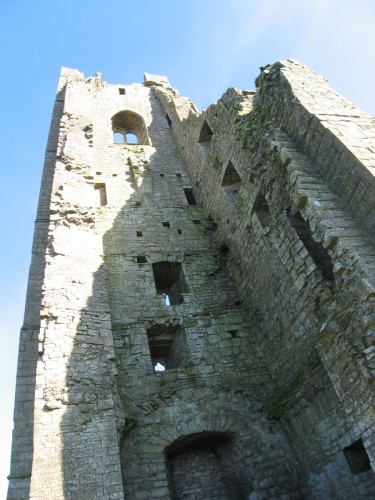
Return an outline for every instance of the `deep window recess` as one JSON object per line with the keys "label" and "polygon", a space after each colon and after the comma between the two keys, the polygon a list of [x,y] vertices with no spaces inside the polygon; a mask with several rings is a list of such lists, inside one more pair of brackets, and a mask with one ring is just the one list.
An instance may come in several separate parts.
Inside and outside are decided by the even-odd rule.
{"label": "deep window recess", "polygon": [[205,152],[208,148],[212,139],[213,133],[206,120],[205,120],[203,125],[201,129],[198,141],[203,149]]}
{"label": "deep window recess", "polygon": [[229,247],[225,244],[223,244],[219,247],[218,260],[218,266],[221,271],[227,267],[228,259],[230,251]]}
{"label": "deep window recess", "polygon": [[165,117],[168,123],[169,128],[170,127],[172,126],[172,122],[167,112],[165,115]]}
{"label": "deep window recess", "polygon": [[139,144],[148,145],[149,141],[146,128],[145,123],[142,117],[136,113],[129,111],[121,111],[112,117],[112,130],[114,134],[120,134],[124,137],[122,142],[126,142],[128,144]]}
{"label": "deep window recess", "polygon": [[119,94],[121,95],[125,95],[126,93],[125,88],[119,88]]}
{"label": "deep window recess", "polygon": [[147,263],[147,260],[145,256],[141,255],[137,256],[136,259],[137,263],[142,264]]}
{"label": "deep window recess", "polygon": [[253,490],[251,482],[239,465],[234,452],[234,435],[228,432],[203,431],[199,433],[187,435],[177,439],[165,449],[165,454],[168,473],[168,484],[172,498],[239,499],[251,498],[255,496],[250,494]]}
{"label": "deep window recess", "polygon": [[104,206],[107,205],[107,200],[106,187],[104,183],[96,183],[98,184],[94,184],[94,189],[98,192],[99,196],[99,202],[100,206]]}
{"label": "deep window recess", "polygon": [[189,205],[196,205],[197,203],[194,196],[192,188],[184,188],[184,191],[186,199]]}
{"label": "deep window recess", "polygon": [[174,368],[182,365],[184,348],[182,346],[183,341],[182,334],[183,330],[177,325],[156,325],[149,328],[147,332],[149,346],[152,364],[154,368],[154,371],[163,371],[167,369]]}
{"label": "deep window recess", "polygon": [[371,467],[369,458],[363,443],[362,439],[359,439],[351,444],[351,445],[343,449],[343,452],[352,473],[356,475],[366,471],[371,470]]}
{"label": "deep window recess", "polygon": [[259,192],[256,199],[254,206],[253,211],[256,215],[257,216],[259,221],[263,228],[269,226],[270,222],[270,212],[268,203],[263,193]]}
{"label": "deep window recess", "polygon": [[181,263],[161,261],[153,264],[153,272],[157,294],[162,294],[165,298],[166,305],[175,305],[183,303],[183,293],[188,292],[188,288],[185,279]]}
{"label": "deep window recess", "polygon": [[230,201],[233,201],[237,195],[241,185],[241,179],[234,166],[232,162],[230,161],[225,171],[222,183],[223,190]]}
{"label": "deep window recess", "polygon": [[298,211],[292,215],[291,209],[288,209],[286,213],[291,224],[301,240],[303,244],[313,260],[315,264],[321,272],[323,280],[334,282],[333,264],[330,256],[327,251],[323,246],[323,245],[313,239],[313,237],[309,222],[304,219]]}

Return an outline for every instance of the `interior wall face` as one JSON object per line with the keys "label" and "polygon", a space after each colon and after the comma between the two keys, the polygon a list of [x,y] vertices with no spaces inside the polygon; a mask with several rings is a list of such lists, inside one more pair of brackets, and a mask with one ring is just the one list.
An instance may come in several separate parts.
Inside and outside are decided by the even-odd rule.
{"label": "interior wall face", "polygon": [[202,499],[357,499],[375,496],[374,456],[373,361],[375,266],[372,228],[375,221],[372,148],[363,149],[375,136],[372,120],[329,89],[326,81],[304,66],[288,60],[263,69],[254,92],[230,89],[202,114],[163,77],[145,74],[145,84],[112,85],[102,81],[99,74],[86,79],[79,71],[63,68],[50,133],[37,218],[26,310],[20,345],[11,472],[8,499],[110,498],[115,499],[197,498]]}

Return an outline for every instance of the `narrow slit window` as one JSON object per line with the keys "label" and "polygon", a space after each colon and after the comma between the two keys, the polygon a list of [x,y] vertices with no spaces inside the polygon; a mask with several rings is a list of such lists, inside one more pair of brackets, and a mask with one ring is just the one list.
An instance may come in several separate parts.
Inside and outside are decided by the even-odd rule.
{"label": "narrow slit window", "polygon": [[189,205],[196,205],[197,203],[195,198],[193,192],[192,188],[184,188],[184,193],[187,201]]}
{"label": "narrow slit window", "polygon": [[106,187],[104,183],[96,183],[98,184],[94,184],[94,189],[98,192],[99,198],[99,204],[100,206],[104,206],[107,205],[107,198]]}
{"label": "narrow slit window", "polygon": [[298,211],[293,216],[289,208],[287,212],[288,219],[317,267],[321,272],[323,280],[334,282],[333,263],[331,257],[322,244],[314,240],[309,222],[304,219]]}
{"label": "narrow slit window", "polygon": [[172,122],[169,115],[168,114],[167,112],[165,115],[165,119],[166,118],[169,128],[170,127],[172,126]]}
{"label": "narrow slit window", "polygon": [[163,295],[165,299],[165,305],[177,305],[183,303],[183,293],[187,292],[188,288],[185,279],[181,263],[164,261],[153,264],[153,271],[156,290],[158,295]]}
{"label": "narrow slit window", "polygon": [[270,223],[270,211],[268,203],[264,195],[260,192],[259,192],[254,205],[253,211],[256,215],[259,221],[263,228],[268,227]]}
{"label": "narrow slit window", "polygon": [[237,172],[232,162],[230,161],[225,171],[224,176],[222,182],[222,186],[225,193],[229,200],[232,201],[236,198],[241,185],[241,178]]}

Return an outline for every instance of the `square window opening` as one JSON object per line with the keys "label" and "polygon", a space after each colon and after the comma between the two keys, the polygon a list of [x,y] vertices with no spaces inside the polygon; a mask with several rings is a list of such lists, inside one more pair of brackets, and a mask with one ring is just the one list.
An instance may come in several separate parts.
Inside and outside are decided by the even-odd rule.
{"label": "square window opening", "polygon": [[183,293],[188,292],[188,287],[184,275],[181,263],[175,262],[165,262],[158,262],[153,264],[153,271],[156,290],[157,294],[165,296],[165,305],[177,305],[183,303]]}
{"label": "square window opening", "polygon": [[363,440],[359,439],[343,449],[343,452],[351,471],[353,475],[357,475],[361,473],[366,471],[371,470],[371,466],[369,458],[366,450],[363,444]]}
{"label": "square window opening", "polygon": [[172,368],[183,366],[184,353],[183,331],[179,325],[155,325],[147,329],[147,334],[150,353],[152,364],[155,372],[163,371]]}

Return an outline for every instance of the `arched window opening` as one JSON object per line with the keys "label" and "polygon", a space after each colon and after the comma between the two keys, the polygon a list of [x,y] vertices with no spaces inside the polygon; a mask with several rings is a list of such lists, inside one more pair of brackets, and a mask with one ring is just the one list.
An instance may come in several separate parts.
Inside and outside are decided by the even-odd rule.
{"label": "arched window opening", "polygon": [[132,145],[136,144],[147,145],[149,144],[149,140],[145,123],[142,117],[136,113],[126,110],[128,111],[122,111],[118,113],[112,117],[112,129],[114,134],[119,133],[123,135],[124,139],[122,142]]}
{"label": "arched window opening", "polygon": [[155,325],[147,329],[147,334],[150,353],[152,364],[155,372],[163,371],[185,365],[183,364],[185,350],[183,344],[183,329],[178,325],[166,325]]}
{"label": "arched window opening", "polygon": [[158,262],[153,264],[153,272],[157,294],[164,295],[166,305],[177,305],[183,303],[183,293],[188,292],[188,288],[185,279],[181,263],[173,262]]}
{"label": "arched window opening", "polygon": [[125,143],[125,138],[123,133],[119,132],[114,132],[113,135],[113,142],[117,144]]}
{"label": "arched window opening", "polygon": [[206,120],[205,120],[201,129],[198,141],[204,151],[206,152],[209,146],[212,139],[213,133],[211,129]]}
{"label": "arched window opening", "polygon": [[331,257],[322,244],[314,240],[309,222],[304,219],[298,211],[293,214],[289,208],[286,213],[290,222],[315,264],[321,272],[323,280],[334,282],[333,263]]}
{"label": "arched window opening", "polygon": [[138,144],[138,140],[136,135],[132,133],[126,133],[126,143],[129,144]]}
{"label": "arched window opening", "polygon": [[269,226],[271,217],[268,203],[263,193],[259,192],[256,199],[253,210],[253,213],[255,213],[259,221],[263,228],[267,227]]}
{"label": "arched window opening", "polygon": [[236,462],[234,449],[235,445],[234,434],[227,432],[206,431],[188,435],[178,439],[165,449],[165,455],[167,464],[170,494],[172,498],[195,498],[199,491],[199,498],[220,498],[224,499],[231,498],[242,499],[247,498],[253,489],[250,479],[243,472]]}
{"label": "arched window opening", "polygon": [[232,162],[230,161],[225,171],[222,183],[223,190],[230,201],[234,201],[239,191],[241,184],[241,178],[239,175]]}

